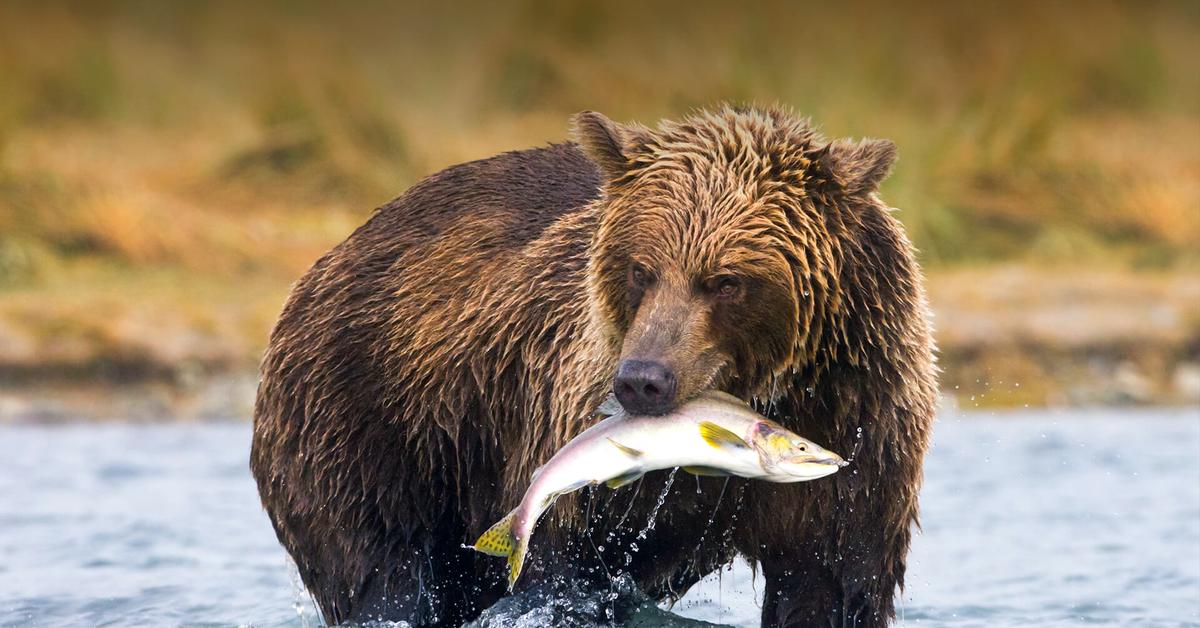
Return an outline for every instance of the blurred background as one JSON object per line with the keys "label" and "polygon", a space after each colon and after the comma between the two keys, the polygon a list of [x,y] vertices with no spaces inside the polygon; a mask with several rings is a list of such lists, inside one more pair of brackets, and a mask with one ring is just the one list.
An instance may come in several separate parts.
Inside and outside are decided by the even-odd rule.
{"label": "blurred background", "polygon": [[1200,4],[1192,2],[839,3],[569,2],[319,4],[311,2],[9,2],[0,3],[0,420],[248,418],[261,351],[292,281],[382,204],[423,177],[451,164],[567,139],[568,115],[586,108],[649,124],[723,101],[786,105],[811,118],[831,137],[885,136],[899,144],[900,160],[882,192],[909,230],[928,274],[948,396],[972,407],[1198,403],[1200,395]]}

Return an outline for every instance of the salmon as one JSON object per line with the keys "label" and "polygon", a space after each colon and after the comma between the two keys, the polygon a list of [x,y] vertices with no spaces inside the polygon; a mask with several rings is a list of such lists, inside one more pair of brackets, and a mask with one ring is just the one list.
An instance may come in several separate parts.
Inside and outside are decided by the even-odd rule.
{"label": "salmon", "polygon": [[612,489],[629,484],[649,471],[679,467],[692,474],[710,476],[732,476],[784,483],[807,481],[828,476],[847,464],[841,457],[759,415],[743,401],[720,391],[708,391],[663,416],[629,416],[612,397],[601,406],[599,413],[608,416],[571,440],[533,474],[529,488],[516,508],[481,535],[471,548],[479,552],[508,559],[508,587],[511,591],[521,573],[530,539],[538,520],[557,498],[586,486],[604,483]]}

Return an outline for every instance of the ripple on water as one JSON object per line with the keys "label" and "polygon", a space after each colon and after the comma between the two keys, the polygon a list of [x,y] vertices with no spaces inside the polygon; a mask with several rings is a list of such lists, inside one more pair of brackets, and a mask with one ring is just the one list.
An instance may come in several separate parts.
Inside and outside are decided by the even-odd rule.
{"label": "ripple on water", "polygon": [[152,467],[123,463],[114,463],[104,465],[97,469],[96,475],[98,478],[107,482],[116,482],[130,480],[134,480],[157,471]]}
{"label": "ripple on water", "polygon": [[[914,540],[906,590],[897,608],[905,624],[928,626],[1059,625],[1075,623],[1196,625],[1200,616],[1200,425],[1190,413],[1102,411],[1075,414],[1020,413],[998,417],[947,418],[938,423],[922,496],[922,531]],[[0,428],[0,609],[0,625],[212,625],[299,626],[318,617],[305,594],[292,586],[286,560],[263,511],[247,468],[250,426],[224,424],[183,426],[88,426]],[[627,591],[619,600],[630,620],[647,625],[757,625],[763,584],[742,561],[703,580],[667,612]],[[499,602],[477,625],[534,625],[575,616],[582,625],[602,624],[611,600],[579,590],[544,600],[521,595]],[[655,522],[636,521],[635,530]]]}

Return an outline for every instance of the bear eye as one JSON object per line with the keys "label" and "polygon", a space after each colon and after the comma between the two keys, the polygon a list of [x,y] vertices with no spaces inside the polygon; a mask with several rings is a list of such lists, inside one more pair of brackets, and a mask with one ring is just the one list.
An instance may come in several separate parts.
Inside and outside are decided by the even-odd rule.
{"label": "bear eye", "polygon": [[640,265],[635,263],[630,266],[629,273],[630,283],[636,287],[643,287],[647,285],[650,279],[650,274],[645,268]]}
{"label": "bear eye", "polygon": [[727,276],[719,278],[715,281],[715,286],[714,291],[715,295],[723,299],[731,299],[738,296],[742,287],[741,282],[735,277]]}

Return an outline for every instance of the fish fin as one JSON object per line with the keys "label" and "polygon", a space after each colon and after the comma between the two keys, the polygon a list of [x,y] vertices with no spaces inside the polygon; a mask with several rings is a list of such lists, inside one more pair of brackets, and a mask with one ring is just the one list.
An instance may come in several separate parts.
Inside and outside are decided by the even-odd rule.
{"label": "fish fin", "polygon": [[741,447],[743,448],[748,447],[747,443],[735,433],[712,422],[704,421],[699,424],[700,433],[702,437],[707,443],[716,448],[726,446]]}
{"label": "fish fin", "polygon": [[683,466],[682,469],[687,472],[694,475],[699,476],[726,477],[732,475],[723,469],[706,466]]}
{"label": "fish fin", "polygon": [[605,483],[608,488],[613,489],[621,487],[631,483],[637,480],[643,476],[643,472],[636,470],[615,477],[608,480]]}
{"label": "fish fin", "polygon": [[527,539],[518,539],[508,557],[509,574],[508,577],[508,590],[511,592],[521,572],[528,547]]}
{"label": "fish fin", "polygon": [[512,527],[515,517],[516,511],[515,509],[482,534],[471,548],[482,553],[494,556],[511,557],[514,548],[513,541]]}
{"label": "fish fin", "polygon": [[600,405],[597,410],[597,413],[606,416],[612,416],[623,412],[624,409],[614,395],[610,394],[605,399]]}
{"label": "fish fin", "polygon": [[608,440],[621,451],[634,458],[640,458],[645,453],[640,450],[624,445],[609,437]]}

